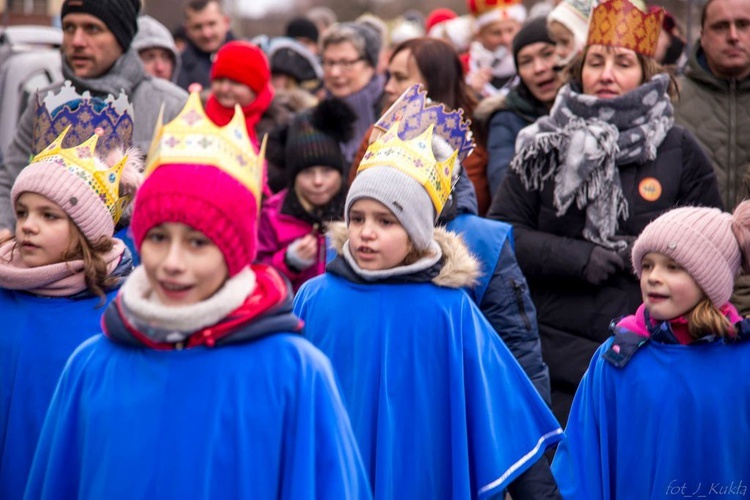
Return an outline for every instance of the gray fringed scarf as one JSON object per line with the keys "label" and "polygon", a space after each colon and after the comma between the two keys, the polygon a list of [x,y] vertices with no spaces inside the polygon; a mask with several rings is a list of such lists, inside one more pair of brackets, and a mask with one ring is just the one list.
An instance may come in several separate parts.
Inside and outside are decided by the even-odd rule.
{"label": "gray fringed scarf", "polygon": [[527,190],[541,190],[548,179],[554,178],[554,204],[558,216],[565,214],[574,200],[578,208],[586,211],[586,224],[583,234],[585,239],[610,249],[618,249],[626,243],[613,240],[619,217],[628,218],[628,205],[622,191],[618,166],[633,163],[641,164],[655,159],[657,150],[673,124],[673,110],[668,92],[669,78],[666,74],[659,74],[636,89],[614,99],[602,99],[574,91],[569,84],[560,89],[550,114],[520,132],[517,141],[517,153],[510,166],[518,174]]}

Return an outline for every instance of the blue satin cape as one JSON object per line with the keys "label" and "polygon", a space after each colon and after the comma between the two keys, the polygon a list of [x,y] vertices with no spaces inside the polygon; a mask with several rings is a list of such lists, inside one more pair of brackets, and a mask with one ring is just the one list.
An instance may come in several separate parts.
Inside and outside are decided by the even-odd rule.
{"label": "blue satin cape", "polygon": [[453,499],[488,498],[502,491],[506,486],[540,458],[546,448],[561,439],[561,429],[536,390],[499,337],[463,290],[442,288],[430,283],[402,284],[355,284],[331,273],[317,277],[303,285],[295,299],[295,313],[305,321],[305,335],[330,358],[340,382],[344,399],[376,499]]}

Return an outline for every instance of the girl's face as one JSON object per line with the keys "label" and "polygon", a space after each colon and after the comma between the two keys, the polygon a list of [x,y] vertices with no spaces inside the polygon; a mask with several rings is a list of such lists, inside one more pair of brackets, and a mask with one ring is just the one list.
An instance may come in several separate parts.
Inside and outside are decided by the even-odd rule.
{"label": "girl's face", "polygon": [[385,105],[384,109],[386,109],[406,90],[413,85],[418,83],[423,85],[426,89],[426,83],[414,59],[410,50],[404,49],[393,56],[388,65],[389,78],[384,89]]}
{"label": "girl's face", "polygon": [[642,273],[640,281],[642,296],[645,305],[652,317],[657,320],[671,320],[689,313],[705,296],[703,292],[690,274],[675,261],[664,254],[649,251],[642,259]]}
{"label": "girl's face", "polygon": [[549,36],[555,41],[555,50],[558,64],[567,64],[574,55],[576,49],[575,42],[575,38],[572,32],[566,27],[558,21],[550,21],[548,28]]}
{"label": "girl's face", "polygon": [[226,78],[216,78],[211,83],[211,92],[222,107],[233,108],[237,104],[244,108],[255,100],[256,96],[252,89],[248,86],[240,82]]}
{"label": "girl's face", "polygon": [[27,267],[36,267],[63,262],[65,253],[69,250],[77,229],[69,217],[59,206],[40,194],[25,191],[18,199],[15,207],[17,222],[15,232],[15,238],[21,260]]}
{"label": "girl's face", "polygon": [[198,303],[210,297],[221,288],[228,276],[227,264],[219,248],[201,232],[181,223],[164,223],[149,230],[140,248],[141,260],[152,288],[161,302],[168,306],[182,306]]}
{"label": "girl's face", "polygon": [[334,196],[340,191],[342,184],[342,174],[333,168],[326,166],[314,166],[303,169],[295,178],[294,185],[295,191],[305,209],[310,210],[314,207],[322,207],[329,203]]}
{"label": "girl's face", "polygon": [[643,80],[643,70],[636,54],[633,50],[616,47],[611,47],[600,45],[593,45],[587,50],[582,70],[582,77],[583,93],[601,98],[615,98],[639,87]]}
{"label": "girl's face", "polygon": [[557,93],[558,87],[558,74],[554,71],[555,59],[555,49],[553,45],[542,42],[537,42],[524,47],[517,53],[518,71],[519,76],[534,97],[542,103],[552,103]]}
{"label": "girl's face", "polygon": [[350,209],[348,231],[350,250],[360,268],[372,271],[391,269],[402,264],[413,248],[408,235],[391,210],[379,202],[369,198],[363,198],[356,201]]}

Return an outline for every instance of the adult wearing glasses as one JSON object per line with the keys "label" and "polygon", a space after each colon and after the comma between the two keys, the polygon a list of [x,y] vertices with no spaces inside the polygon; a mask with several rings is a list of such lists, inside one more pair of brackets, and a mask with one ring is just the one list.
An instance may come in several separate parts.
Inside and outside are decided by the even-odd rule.
{"label": "adult wearing glasses", "polygon": [[380,113],[380,102],[385,81],[384,77],[376,72],[377,63],[382,42],[378,33],[373,29],[364,23],[353,22],[333,25],[324,32],[320,42],[323,71],[323,82],[327,95],[342,99],[351,107],[356,116],[353,137],[342,145],[342,151],[346,160],[346,166],[343,177],[347,178],[355,152],[369,128],[376,120]]}

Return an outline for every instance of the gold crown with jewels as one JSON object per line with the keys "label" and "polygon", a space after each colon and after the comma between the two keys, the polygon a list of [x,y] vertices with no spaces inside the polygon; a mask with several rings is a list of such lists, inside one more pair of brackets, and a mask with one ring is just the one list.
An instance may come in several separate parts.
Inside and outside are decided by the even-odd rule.
{"label": "gold crown with jewels", "polygon": [[[62,148],[63,142],[72,126],[68,126],[63,131],[54,141],[33,158],[32,163],[51,162],[55,163],[81,179],[98,195],[109,211],[115,224],[119,221],[124,209],[130,201],[130,197],[119,197],[119,186],[123,171],[128,160],[128,156],[124,154],[120,161],[112,167],[107,169],[102,169],[97,163],[96,149],[99,138],[103,131],[99,128],[95,134],[80,145],[68,148]],[[106,165],[100,158],[100,165]]]}
{"label": "gold crown with jewels", "polygon": [[222,127],[216,125],[208,116],[202,106],[199,93],[194,91],[190,95],[184,107],[176,117],[167,124],[163,124],[163,108],[157,121],[157,125],[146,162],[145,175],[147,176],[161,166],[171,164],[208,165],[225,172],[237,180],[253,193],[257,202],[260,203],[262,190],[265,149],[265,137],[257,155],[247,132],[245,119],[240,107],[236,105],[234,116],[228,124]]}
{"label": "gold crown with jewels", "polygon": [[[423,186],[429,195],[438,214],[440,214],[452,192],[456,162],[461,161],[472,152],[474,146],[469,121],[464,119],[462,110],[450,110],[442,104],[430,101],[421,85],[417,84],[406,90],[376,123],[375,128],[385,133],[370,145],[358,168],[358,172],[377,166],[385,166],[397,169],[413,178]],[[438,135],[452,148],[453,152],[445,161],[438,161],[433,154],[432,139],[434,133]]]}

